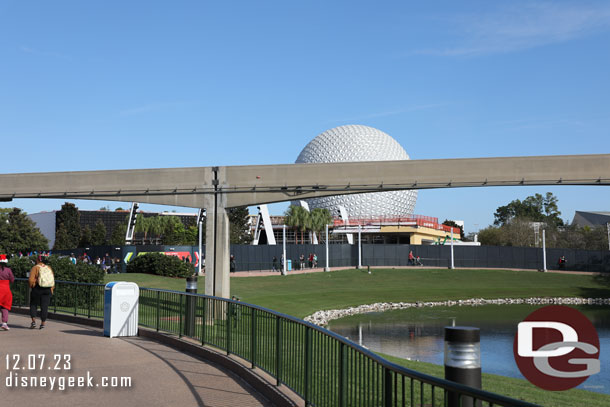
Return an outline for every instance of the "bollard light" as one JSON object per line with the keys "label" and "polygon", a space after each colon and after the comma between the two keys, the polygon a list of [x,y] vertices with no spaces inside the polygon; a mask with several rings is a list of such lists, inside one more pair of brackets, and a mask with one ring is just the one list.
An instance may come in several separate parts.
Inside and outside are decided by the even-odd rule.
{"label": "bollard light", "polygon": [[193,293],[197,293],[197,285],[198,281],[197,276],[190,276],[186,278],[186,292]]}
{"label": "bollard light", "polygon": [[[445,327],[445,349],[444,353],[445,379],[479,389],[482,387],[481,376],[480,337],[480,332],[479,328],[474,327],[453,326],[449,327]],[[448,392],[448,407],[474,407],[473,398],[464,396],[460,397],[453,392]],[[476,405],[480,405],[479,401]]]}
{"label": "bollard light", "polygon": [[[185,319],[184,332],[186,336],[194,336],[195,331],[196,301],[196,297],[188,295],[187,294],[185,304]],[[197,276],[190,276],[186,278],[186,293],[197,293]]]}

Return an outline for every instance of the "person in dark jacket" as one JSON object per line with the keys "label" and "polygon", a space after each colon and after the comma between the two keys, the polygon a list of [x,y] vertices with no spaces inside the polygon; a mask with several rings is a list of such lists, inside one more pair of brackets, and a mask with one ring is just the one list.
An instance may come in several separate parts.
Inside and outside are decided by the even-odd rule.
{"label": "person in dark jacket", "polygon": [[272,260],[272,269],[275,273],[275,271],[279,271],[278,262],[277,258],[275,255]]}
{"label": "person in dark jacket", "polygon": [[230,257],[230,272],[233,273],[236,271],[236,264],[234,255],[231,254]]}

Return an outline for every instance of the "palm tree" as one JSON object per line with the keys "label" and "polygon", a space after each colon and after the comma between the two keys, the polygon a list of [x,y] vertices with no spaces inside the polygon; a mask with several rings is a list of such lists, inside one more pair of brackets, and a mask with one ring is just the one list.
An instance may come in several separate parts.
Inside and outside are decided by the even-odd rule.
{"label": "palm tree", "polygon": [[320,208],[316,208],[312,210],[310,216],[311,230],[319,236],[321,232],[325,229],[325,225],[333,223],[333,218],[329,210]]}
{"label": "palm tree", "polygon": [[297,234],[296,231],[301,230],[301,245],[304,242],[303,237],[303,232],[307,230],[310,226],[310,215],[308,211],[304,208],[300,206],[295,205],[291,205],[285,213],[285,221],[286,225],[295,228],[295,242],[298,244]]}

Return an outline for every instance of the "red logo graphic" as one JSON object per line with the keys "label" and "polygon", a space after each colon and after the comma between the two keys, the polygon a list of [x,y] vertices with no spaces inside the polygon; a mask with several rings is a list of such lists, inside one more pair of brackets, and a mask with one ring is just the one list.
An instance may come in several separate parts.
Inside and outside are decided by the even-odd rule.
{"label": "red logo graphic", "polygon": [[599,373],[600,369],[599,355],[600,347],[598,335],[592,323],[578,310],[566,306],[552,305],[538,309],[527,316],[518,326],[518,330],[515,336],[513,348],[516,363],[523,376],[533,384],[545,390],[557,391],[566,390],[577,386],[586,380],[590,375]]}

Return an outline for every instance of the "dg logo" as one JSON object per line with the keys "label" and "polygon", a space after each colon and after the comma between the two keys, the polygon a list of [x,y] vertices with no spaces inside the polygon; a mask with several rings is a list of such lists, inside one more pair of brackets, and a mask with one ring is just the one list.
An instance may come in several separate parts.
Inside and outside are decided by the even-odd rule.
{"label": "dg logo", "polygon": [[589,376],[600,372],[600,363],[599,358],[600,348],[598,335],[592,323],[578,310],[565,306],[551,305],[539,309],[531,313],[519,325],[514,341],[513,349],[516,363],[523,376],[533,384],[546,390],[558,391],[570,389],[577,386],[586,380]]}

